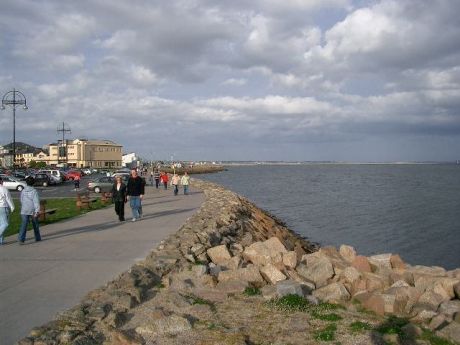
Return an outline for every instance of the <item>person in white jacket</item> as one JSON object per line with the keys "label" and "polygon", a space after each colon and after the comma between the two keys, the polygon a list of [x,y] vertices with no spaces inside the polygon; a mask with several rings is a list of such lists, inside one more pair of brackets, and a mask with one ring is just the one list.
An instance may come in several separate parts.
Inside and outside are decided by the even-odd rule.
{"label": "person in white jacket", "polygon": [[3,186],[3,181],[0,176],[0,245],[4,244],[3,243],[3,233],[7,228],[9,224],[9,214],[14,211],[14,204],[12,200],[11,196],[7,188]]}
{"label": "person in white jacket", "polygon": [[18,240],[20,244],[24,244],[26,237],[26,233],[29,220],[31,220],[34,232],[35,241],[41,241],[41,236],[39,230],[39,223],[38,218],[40,210],[40,203],[38,193],[36,189],[32,187],[34,183],[34,178],[30,176],[26,178],[26,182],[27,186],[22,190],[20,198],[21,204],[21,224],[19,233]]}

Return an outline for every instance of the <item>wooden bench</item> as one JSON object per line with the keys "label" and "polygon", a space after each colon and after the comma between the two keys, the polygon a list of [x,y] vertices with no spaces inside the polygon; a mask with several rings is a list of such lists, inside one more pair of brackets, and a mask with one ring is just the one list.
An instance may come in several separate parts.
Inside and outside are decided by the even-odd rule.
{"label": "wooden bench", "polygon": [[112,193],[108,192],[103,192],[101,195],[101,202],[102,204],[111,203],[112,199]]}
{"label": "wooden bench", "polygon": [[77,193],[77,195],[76,206],[78,210],[85,209],[90,209],[92,203],[97,201],[97,198],[92,198],[89,196],[89,192],[85,192],[87,193]]}
{"label": "wooden bench", "polygon": [[39,221],[46,221],[46,216],[51,214],[55,214],[58,209],[57,208],[47,209],[46,206],[46,200],[40,200],[40,209],[38,219],[39,217]]}

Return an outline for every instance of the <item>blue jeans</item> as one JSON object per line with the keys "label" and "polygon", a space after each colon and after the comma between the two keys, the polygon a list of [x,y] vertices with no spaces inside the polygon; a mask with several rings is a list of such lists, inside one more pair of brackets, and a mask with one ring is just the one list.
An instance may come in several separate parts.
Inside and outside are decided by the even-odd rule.
{"label": "blue jeans", "polygon": [[34,217],[33,215],[27,215],[21,214],[21,222],[19,236],[18,234],[18,239],[20,242],[24,242],[26,238],[26,232],[29,221],[31,219],[34,232],[35,240],[40,242],[41,238],[39,230],[39,224],[38,217]]}
{"label": "blue jeans", "polygon": [[184,195],[188,195],[188,191],[189,187],[188,185],[183,185],[184,193]]}
{"label": "blue jeans", "polygon": [[178,185],[173,185],[174,189],[174,195],[178,195]]}
{"label": "blue jeans", "polygon": [[0,245],[3,241],[3,234],[4,232],[7,228],[9,224],[9,215],[10,211],[8,207],[0,207]]}
{"label": "blue jeans", "polygon": [[130,206],[132,210],[132,215],[134,219],[139,219],[140,217],[141,201],[140,196],[130,196]]}

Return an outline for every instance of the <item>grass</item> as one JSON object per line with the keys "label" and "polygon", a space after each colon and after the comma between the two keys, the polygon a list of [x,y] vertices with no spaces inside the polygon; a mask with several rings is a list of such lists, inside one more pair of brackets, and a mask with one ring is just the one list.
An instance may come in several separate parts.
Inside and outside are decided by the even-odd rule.
{"label": "grass", "polygon": [[248,287],[244,290],[243,294],[247,296],[252,296],[261,295],[261,292],[259,288],[253,287]]}
{"label": "grass", "polygon": [[[103,208],[111,204],[102,204],[99,199],[91,204],[91,209],[86,209],[78,210],[76,206],[76,198],[58,198],[54,199],[46,199],[46,209],[58,208],[55,214],[47,215],[45,222],[41,221],[39,225],[44,225],[53,223],[74,217],[98,209]],[[4,235],[5,236],[13,235],[18,233],[21,221],[20,214],[20,204],[18,200],[14,200],[15,206],[15,211],[10,216],[10,223]],[[31,223],[27,229],[31,229]]]}
{"label": "grass", "polygon": [[430,341],[428,342],[432,345],[454,345],[456,344],[445,339],[435,335],[432,331],[424,329],[422,334],[420,337],[420,339]]}
{"label": "grass", "polygon": [[320,341],[331,341],[335,340],[335,333],[337,329],[337,328],[336,324],[328,324],[324,329],[314,332],[314,339]]}
{"label": "grass", "polygon": [[359,321],[355,321],[349,325],[349,327],[352,332],[353,333],[357,333],[371,330],[374,328],[368,323]]}
{"label": "grass", "polygon": [[387,320],[382,324],[375,328],[376,331],[382,334],[394,334],[403,335],[403,331],[402,328],[410,322],[407,319],[398,317],[391,315],[393,316],[389,316]]}

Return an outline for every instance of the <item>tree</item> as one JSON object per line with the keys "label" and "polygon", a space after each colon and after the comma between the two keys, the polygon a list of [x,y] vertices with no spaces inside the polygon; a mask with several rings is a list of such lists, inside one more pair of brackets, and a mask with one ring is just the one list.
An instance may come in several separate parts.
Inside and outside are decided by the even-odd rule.
{"label": "tree", "polygon": [[29,167],[32,168],[36,168],[37,166],[37,162],[35,160],[31,160],[29,163]]}

